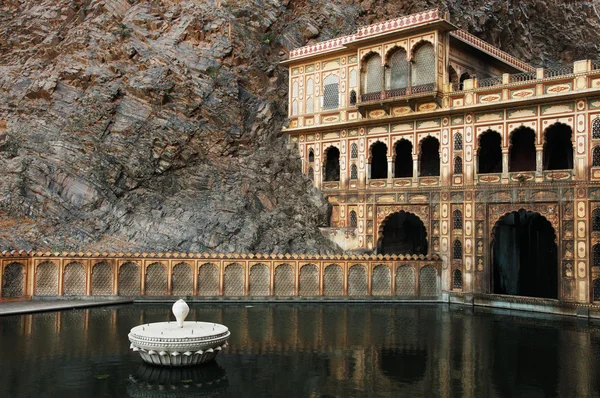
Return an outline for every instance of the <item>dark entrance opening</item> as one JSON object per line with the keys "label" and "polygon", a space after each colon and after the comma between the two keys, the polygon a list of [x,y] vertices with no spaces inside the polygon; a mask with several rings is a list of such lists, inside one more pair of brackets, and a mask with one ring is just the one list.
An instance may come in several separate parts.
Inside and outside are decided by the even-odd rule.
{"label": "dark entrance opening", "polygon": [[371,179],[383,179],[387,178],[387,168],[388,170],[387,161],[387,147],[383,142],[377,142],[371,146]]}
{"label": "dark entrance opening", "polygon": [[492,130],[488,130],[481,135],[479,139],[478,158],[478,174],[495,173],[502,173],[502,161],[501,138],[500,134]]}
{"label": "dark entrance opening", "polygon": [[396,143],[395,148],[395,178],[408,178],[413,176],[412,143],[405,139],[401,139]]}
{"label": "dark entrance opening", "polygon": [[440,176],[440,156],[439,151],[440,145],[438,140],[432,136],[428,136],[421,141],[420,146],[420,176]]}
{"label": "dark entrance opening", "polygon": [[340,181],[340,165],[339,158],[340,154],[339,150],[335,147],[330,147],[327,151],[326,155],[325,176],[325,181]]}
{"label": "dark entrance opening", "polygon": [[383,229],[380,229],[380,237],[378,243],[378,253],[384,254],[427,254],[427,236],[426,229],[420,218],[411,213],[401,212],[393,213],[393,214],[386,218],[382,225]]}
{"label": "dark entrance opening", "polygon": [[531,129],[526,127],[521,127],[513,131],[510,139],[509,158],[509,172],[530,171],[536,171],[536,165],[535,132]]}
{"label": "dark entrance opening", "polygon": [[543,170],[564,170],[573,168],[573,145],[571,140],[572,136],[572,131],[570,127],[561,123],[556,123],[547,129],[544,136],[543,159]]}
{"label": "dark entrance opening", "polygon": [[492,256],[493,266],[492,287],[493,293],[544,298],[558,298],[558,270],[557,247],[555,240],[555,232],[550,222],[538,213],[521,210],[504,216],[495,224],[492,247]]}

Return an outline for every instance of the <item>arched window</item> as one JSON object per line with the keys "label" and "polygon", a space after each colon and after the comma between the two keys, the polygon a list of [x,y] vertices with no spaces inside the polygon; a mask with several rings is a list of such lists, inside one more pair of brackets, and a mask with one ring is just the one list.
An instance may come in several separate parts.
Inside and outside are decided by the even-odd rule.
{"label": "arched window", "polygon": [[520,127],[512,132],[510,137],[509,158],[509,171],[513,172],[522,171],[536,171],[536,165],[535,133],[532,129],[525,127]]}
{"label": "arched window", "polygon": [[314,112],[314,101],[313,97],[307,97],[306,104],[306,109],[305,113],[308,114],[310,114]]}
{"label": "arched window", "polygon": [[600,139],[600,117],[596,117],[592,123],[592,139]]}
{"label": "arched window", "polygon": [[600,244],[597,244],[593,246],[593,266],[596,267],[600,267]]}
{"label": "arched window", "polygon": [[299,101],[295,100],[292,103],[292,114],[293,116],[298,115],[298,102]]}
{"label": "arched window", "polygon": [[312,148],[309,149],[308,159],[309,163],[315,162],[314,161],[314,152]]}
{"label": "arched window", "polygon": [[600,301],[600,278],[598,278],[593,281],[593,301],[595,302]]}
{"label": "arched window", "polygon": [[573,156],[572,131],[570,127],[561,123],[557,123],[546,129],[544,136],[543,159],[543,170],[558,170],[573,169]]}
{"label": "arched window", "polygon": [[357,227],[357,215],[355,211],[353,209],[350,213],[349,219],[349,223],[350,227],[355,228]]}
{"label": "arched window", "polygon": [[455,151],[459,151],[463,149],[463,138],[461,133],[456,133],[454,137],[454,149]]}
{"label": "arched window", "polygon": [[306,95],[308,96],[313,95],[313,80],[312,78],[308,78],[306,82]]}
{"label": "arched window", "polygon": [[350,179],[353,180],[357,180],[358,176],[357,170],[357,166],[354,164],[352,165],[351,166]]}
{"label": "arched window", "polygon": [[351,146],[351,159],[357,159],[358,157],[358,147],[356,143],[352,143]]}
{"label": "arched window", "polygon": [[357,85],[357,73],[355,69],[354,69],[350,71],[349,80],[349,86],[352,87],[356,87]]}
{"label": "arched window", "polygon": [[405,88],[408,86],[408,76],[409,66],[406,52],[403,48],[399,48],[392,53],[388,58],[389,72],[389,76],[387,86],[391,90]]}
{"label": "arched window", "polygon": [[357,95],[355,90],[351,90],[350,93],[350,105],[355,105],[357,101]]}
{"label": "arched window", "polygon": [[371,54],[364,62],[364,72],[363,89],[362,93],[366,94],[373,93],[377,93],[383,91],[383,74],[384,70],[383,66],[381,62],[381,57],[377,54]]}
{"label": "arched window", "polygon": [[334,75],[330,75],[324,80],[323,103],[323,109],[327,110],[332,109],[337,109],[339,106],[339,98],[338,77]]}
{"label": "arched window", "polygon": [[436,71],[434,47],[431,43],[426,42],[419,45],[413,54],[412,77],[412,86],[415,86],[433,83],[435,82],[435,75]]}
{"label": "arched window", "polygon": [[340,153],[337,147],[328,147],[326,154],[326,160],[324,169],[325,171],[325,181],[339,181],[340,177],[340,163],[339,161]]}
{"label": "arched window", "polygon": [[456,71],[453,66],[448,66],[448,82],[453,84],[457,86],[455,87],[458,88],[459,78]]}
{"label": "arched window", "polygon": [[460,156],[456,156],[454,159],[454,173],[455,175],[459,175],[463,174],[463,164],[462,159]]}
{"label": "arched window", "polygon": [[600,232],[600,208],[597,208],[593,210],[592,215],[592,231],[595,232]]}
{"label": "arched window", "polygon": [[500,134],[492,130],[488,130],[479,137],[478,160],[478,174],[494,173],[498,173],[502,172],[502,161],[501,138]]}
{"label": "arched window", "polygon": [[453,259],[457,260],[461,260],[462,258],[462,244],[459,240],[455,240],[453,244]]}
{"label": "arched window", "polygon": [[462,289],[463,282],[462,273],[459,269],[456,269],[453,273],[453,289]]}
{"label": "arched window", "polygon": [[463,216],[461,211],[457,209],[453,213],[453,229],[457,230],[462,230],[463,226]]}
{"label": "arched window", "polygon": [[387,178],[387,146],[383,143],[379,141],[372,145],[371,150],[371,179],[380,179]]}
{"label": "arched window", "polygon": [[434,137],[428,136],[421,141],[420,146],[420,176],[440,176],[440,156],[439,151],[440,145],[438,140]]}
{"label": "arched window", "polygon": [[600,166],[600,146],[597,146],[593,148],[592,159],[592,165],[593,167],[597,167]]}
{"label": "arched window", "polygon": [[412,152],[413,148],[411,142],[405,139],[401,139],[395,143],[395,167],[394,174],[395,178],[409,178],[413,176],[413,165]]}
{"label": "arched window", "polygon": [[311,179],[309,180],[314,180],[314,171],[312,167],[309,167],[308,172],[308,177]]}

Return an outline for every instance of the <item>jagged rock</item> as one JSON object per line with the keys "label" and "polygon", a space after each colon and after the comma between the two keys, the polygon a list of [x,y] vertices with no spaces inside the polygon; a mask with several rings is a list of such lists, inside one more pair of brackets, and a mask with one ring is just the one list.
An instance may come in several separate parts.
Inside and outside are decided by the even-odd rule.
{"label": "jagged rock", "polygon": [[[328,252],[340,250],[321,236],[318,227],[327,225],[328,206],[323,197],[302,174],[296,150],[290,149],[280,130],[286,121],[287,68],[278,64],[290,50],[314,39],[323,40],[354,31],[356,26],[438,6],[439,2],[431,0],[388,1],[306,0],[277,1],[189,0],[144,2],[136,0],[54,0],[24,1],[8,0],[0,3],[0,212],[0,249],[153,251]],[[454,22],[531,63],[547,65],[598,56],[599,22],[593,2],[448,0],[444,2]]]}

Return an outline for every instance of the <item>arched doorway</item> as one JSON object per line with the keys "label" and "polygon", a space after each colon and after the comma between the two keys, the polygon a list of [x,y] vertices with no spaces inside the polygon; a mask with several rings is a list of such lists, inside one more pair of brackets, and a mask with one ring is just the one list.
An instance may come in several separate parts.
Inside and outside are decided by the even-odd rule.
{"label": "arched doorway", "polygon": [[542,214],[521,210],[502,216],[494,226],[492,240],[492,293],[501,294],[558,299],[558,251],[555,230],[549,221]]}
{"label": "arched doorway", "polygon": [[427,235],[425,226],[419,217],[414,214],[401,211],[392,214],[385,219],[380,228],[377,248],[377,252],[381,254],[422,254],[426,255],[428,246],[427,241]]}
{"label": "arched doorway", "polygon": [[326,151],[325,161],[324,168],[324,181],[340,181],[340,153],[338,148],[334,147],[329,147]]}
{"label": "arched doorway", "polygon": [[371,150],[371,172],[370,179],[383,179],[387,178],[388,171],[387,156],[387,146],[383,143],[379,141],[372,145]]}

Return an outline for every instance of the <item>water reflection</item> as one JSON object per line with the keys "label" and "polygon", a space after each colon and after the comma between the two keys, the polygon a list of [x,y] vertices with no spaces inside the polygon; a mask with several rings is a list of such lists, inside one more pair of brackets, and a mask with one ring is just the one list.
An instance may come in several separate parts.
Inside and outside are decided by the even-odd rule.
{"label": "water reflection", "polygon": [[228,347],[211,367],[199,368],[188,374],[165,371],[142,364],[139,356],[129,351],[128,332],[134,326],[142,323],[164,321],[170,319],[170,304],[160,305],[133,305],[0,318],[0,384],[7,397],[55,396],[68,397],[92,396],[113,397],[142,396],[140,391],[194,391],[195,397],[207,391],[214,395],[255,397],[272,396],[300,397],[313,396],[409,396],[477,397],[512,396],[600,396],[600,375],[594,371],[600,364],[600,327],[577,324],[576,320],[506,312],[496,313],[480,310],[468,312],[459,307],[411,305],[301,304],[192,305],[188,319],[226,324],[232,332]]}
{"label": "water reflection", "polygon": [[135,375],[130,375],[127,389],[129,397],[133,398],[144,397],[205,397],[220,396],[227,390],[228,382],[225,370],[215,362],[211,362],[202,366],[178,368],[172,368],[158,367],[145,364],[140,365]]}

